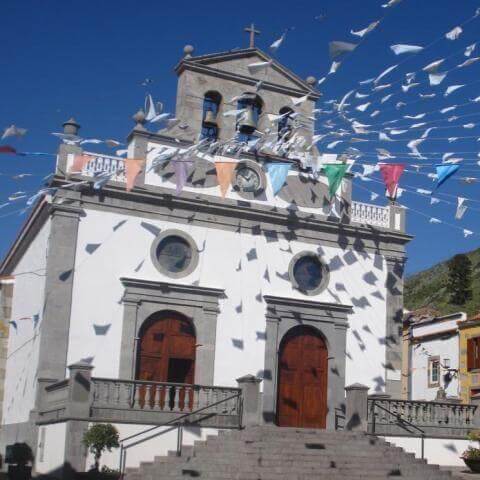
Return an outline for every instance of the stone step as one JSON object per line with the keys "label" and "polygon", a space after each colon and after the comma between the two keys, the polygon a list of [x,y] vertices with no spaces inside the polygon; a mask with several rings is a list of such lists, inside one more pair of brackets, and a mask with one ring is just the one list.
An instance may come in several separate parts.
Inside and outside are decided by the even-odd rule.
{"label": "stone step", "polygon": [[217,436],[209,435],[206,440],[196,441],[193,446],[183,447],[181,457],[175,452],[170,452],[164,457],[155,457],[154,462],[142,462],[140,469],[127,469],[124,480],[136,480],[181,479],[198,478],[202,480],[305,480],[319,479],[338,480],[356,480],[365,479],[380,480],[398,477],[404,480],[442,480],[453,479],[451,472],[440,471],[438,466],[430,465],[381,439],[361,433],[343,432],[331,432],[320,430],[268,427],[253,427],[243,431],[223,431]]}

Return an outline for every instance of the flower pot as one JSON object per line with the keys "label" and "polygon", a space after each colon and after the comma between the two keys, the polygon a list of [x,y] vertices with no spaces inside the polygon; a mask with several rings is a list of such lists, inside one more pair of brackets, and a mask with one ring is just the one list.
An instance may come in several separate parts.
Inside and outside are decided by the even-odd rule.
{"label": "flower pot", "polygon": [[471,471],[476,473],[480,473],[480,458],[468,458],[462,457],[465,463]]}

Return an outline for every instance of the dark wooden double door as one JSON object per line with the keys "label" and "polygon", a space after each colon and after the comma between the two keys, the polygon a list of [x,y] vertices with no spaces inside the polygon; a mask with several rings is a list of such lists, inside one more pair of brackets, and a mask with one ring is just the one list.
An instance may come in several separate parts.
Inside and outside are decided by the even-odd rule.
{"label": "dark wooden double door", "polygon": [[[183,384],[194,384],[196,341],[193,326],[185,317],[172,313],[154,315],[148,319],[140,333],[137,355],[137,368],[136,379],[153,382],[165,382]],[[171,391],[162,393],[162,403],[172,406],[175,389],[170,389]],[[185,399],[185,391],[180,390],[180,403],[182,408],[193,401],[193,394],[189,394],[189,398]],[[142,396],[147,404],[153,401]]]}
{"label": "dark wooden double door", "polygon": [[327,404],[328,350],[323,339],[316,330],[306,327],[298,327],[290,331],[283,340],[280,347],[278,373],[277,422],[278,426],[310,428],[326,428]]}

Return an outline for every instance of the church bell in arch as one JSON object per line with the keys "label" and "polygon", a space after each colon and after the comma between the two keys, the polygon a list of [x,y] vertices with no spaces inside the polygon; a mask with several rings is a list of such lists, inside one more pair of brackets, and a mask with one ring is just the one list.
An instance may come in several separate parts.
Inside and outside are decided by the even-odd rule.
{"label": "church bell in arch", "polygon": [[204,126],[209,127],[216,127],[218,126],[217,121],[217,115],[212,111],[214,110],[208,110],[205,115],[205,117],[203,121]]}
{"label": "church bell in arch", "polygon": [[257,128],[257,124],[254,118],[253,107],[251,105],[247,107],[245,112],[243,113],[239,123],[239,129],[241,133],[248,134],[252,134]]}

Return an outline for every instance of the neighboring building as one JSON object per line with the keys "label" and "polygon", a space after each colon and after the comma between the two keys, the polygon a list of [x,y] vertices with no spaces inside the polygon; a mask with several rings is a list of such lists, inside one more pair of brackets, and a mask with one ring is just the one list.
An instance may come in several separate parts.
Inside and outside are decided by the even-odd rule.
{"label": "neighboring building", "polygon": [[460,336],[460,368],[461,398],[464,403],[470,403],[473,395],[480,394],[480,313],[475,316],[469,318],[459,326]]}
{"label": "neighboring building", "polygon": [[[118,426],[122,437],[147,425],[162,423],[194,403],[183,388],[175,399],[153,382],[200,385],[192,391],[196,401],[214,398],[237,385],[236,379],[251,374],[262,380],[262,422],[284,426],[334,428],[336,412],[345,408],[344,386],[357,382],[368,385],[373,392],[400,395],[401,344],[405,247],[412,237],[405,233],[405,210],[396,204],[384,207],[355,202],[352,198],[352,175],[345,176],[332,213],[325,174],[314,179],[310,167],[324,161],[312,144],[314,105],[320,94],[314,89],[315,79],[303,80],[256,47],[194,57],[190,46],[176,68],[178,79],[176,119],[171,129],[154,133],[146,130],[144,112],[135,115],[136,126],[128,137],[128,158],[146,164],[132,191],[126,191],[129,159],[84,152],[79,145],[61,144],[51,192],[36,205],[1,266],[0,274],[15,276],[11,319],[29,317],[9,339],[1,445],[17,440],[29,442],[35,452],[37,473],[52,471],[67,462],[77,470],[85,467],[85,452],[80,441],[90,420],[107,418]],[[90,407],[83,411],[72,395],[82,397],[79,369],[90,370],[95,378]],[[277,162],[289,163],[291,170],[282,189],[274,196],[267,168]],[[224,198],[219,186],[218,167],[234,164],[232,183]],[[73,363],[80,391],[67,394],[68,382],[62,381]],[[141,446],[136,460],[152,460],[166,437],[159,437],[153,451]],[[63,126],[68,139],[75,139],[79,126],[72,119]],[[238,127],[242,143],[231,142]],[[17,272],[40,272],[46,275],[21,275]],[[245,112],[237,117],[230,112],[237,108]],[[197,138],[211,139],[200,147]],[[105,183],[100,191],[93,186],[98,182]],[[129,400],[116,408],[125,395]],[[278,114],[284,115],[277,126]]]}
{"label": "neighboring building", "polygon": [[6,371],[7,353],[8,347],[9,323],[11,319],[11,306],[13,293],[14,281],[13,277],[0,277],[0,422],[2,417],[2,412],[4,393],[4,386]]}
{"label": "neighboring building", "polygon": [[403,379],[403,399],[431,401],[445,397],[451,400],[458,400],[460,396],[459,371],[459,350],[460,340],[459,327],[466,318],[466,314],[461,312],[442,316],[436,316],[425,310],[407,313],[404,322],[404,351],[402,375]]}

